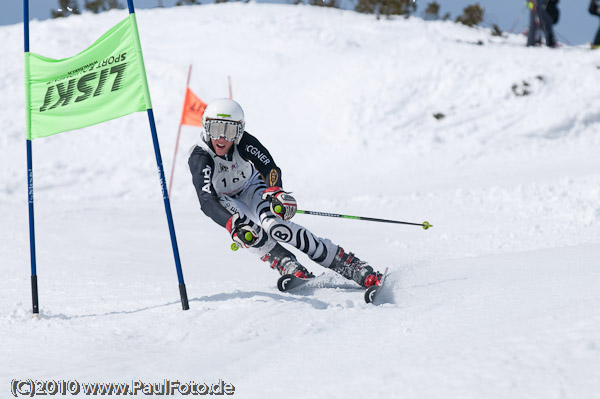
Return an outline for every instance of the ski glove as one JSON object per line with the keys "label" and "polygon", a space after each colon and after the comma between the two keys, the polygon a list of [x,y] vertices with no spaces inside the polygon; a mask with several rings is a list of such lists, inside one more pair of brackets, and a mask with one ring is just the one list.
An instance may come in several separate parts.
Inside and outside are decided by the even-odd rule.
{"label": "ski glove", "polygon": [[237,213],[232,215],[227,222],[226,227],[230,234],[233,241],[241,247],[246,248],[256,245],[262,239],[262,230],[253,222],[245,216],[241,216]]}
{"label": "ski glove", "polygon": [[270,200],[270,208],[273,213],[286,221],[291,219],[296,213],[297,207],[297,203],[293,196],[289,193],[284,191],[278,186],[274,186],[266,188],[262,195],[262,200]]}

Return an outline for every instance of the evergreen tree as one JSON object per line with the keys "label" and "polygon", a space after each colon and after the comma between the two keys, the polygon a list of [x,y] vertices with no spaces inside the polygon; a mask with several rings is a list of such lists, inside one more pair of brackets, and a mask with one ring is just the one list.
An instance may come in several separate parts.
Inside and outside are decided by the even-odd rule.
{"label": "evergreen tree", "polygon": [[85,0],[84,7],[88,10],[96,14],[105,11],[112,9],[122,9],[125,7],[117,0]]}
{"label": "evergreen tree", "polygon": [[428,3],[428,4],[425,10],[425,19],[428,20],[438,20],[439,18],[440,5],[435,0],[434,2]]}
{"label": "evergreen tree", "polygon": [[107,9],[124,9],[125,7],[117,0],[107,0]]}
{"label": "evergreen tree", "polygon": [[58,0],[58,10],[51,10],[51,17],[54,18],[67,17],[72,14],[81,14],[76,0]]}
{"label": "evergreen tree", "polygon": [[315,6],[330,7],[338,8],[338,5],[337,0],[310,0],[310,4]]}
{"label": "evergreen tree", "polygon": [[178,6],[187,5],[191,5],[202,4],[198,1],[200,0],[178,0],[176,4],[174,5]]}
{"label": "evergreen tree", "polygon": [[392,15],[409,15],[416,10],[416,3],[412,0],[359,0],[354,10],[361,13],[371,13],[376,15],[379,20],[381,15],[388,17]]}
{"label": "evergreen tree", "polygon": [[503,37],[503,33],[499,26],[496,24],[494,24],[493,27],[492,32],[492,36],[496,36]]}
{"label": "evergreen tree", "polygon": [[483,21],[484,12],[484,8],[477,3],[476,4],[468,6],[463,10],[463,14],[461,16],[457,17],[456,22],[458,22],[468,26],[472,26],[477,25]]}

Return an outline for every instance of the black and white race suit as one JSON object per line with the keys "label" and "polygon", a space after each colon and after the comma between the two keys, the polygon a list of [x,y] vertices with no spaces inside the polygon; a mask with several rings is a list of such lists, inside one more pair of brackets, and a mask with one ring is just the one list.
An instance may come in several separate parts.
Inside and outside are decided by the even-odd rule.
{"label": "black and white race suit", "polygon": [[261,241],[249,249],[262,257],[274,248],[277,242],[289,244],[308,255],[310,259],[327,268],[332,264],[337,248],[330,240],[317,237],[304,227],[282,219],[271,212],[268,201],[262,199],[262,194],[267,187],[275,186],[282,187],[281,173],[267,149],[253,136],[245,131],[239,144],[234,144],[226,156],[221,157],[216,154],[210,145],[201,140],[192,148],[188,162],[202,211],[224,228],[232,214],[238,213],[249,218],[264,230]]}

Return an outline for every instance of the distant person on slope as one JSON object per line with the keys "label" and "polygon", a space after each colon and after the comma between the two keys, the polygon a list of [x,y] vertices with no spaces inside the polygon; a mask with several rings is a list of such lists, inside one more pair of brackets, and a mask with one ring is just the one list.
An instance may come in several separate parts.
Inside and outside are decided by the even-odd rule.
{"label": "distant person on slope", "polygon": [[234,242],[243,248],[249,248],[282,275],[291,274],[302,278],[315,277],[298,262],[295,256],[280,244],[290,244],[306,254],[313,261],[340,274],[364,287],[379,285],[382,275],[366,263],[328,240],[317,237],[305,228],[289,221],[295,215],[297,208],[296,200],[282,188],[281,172],[268,151],[255,137],[244,131],[245,124],[243,110],[237,102],[229,99],[217,99],[210,103],[204,111],[201,138],[192,149],[188,162],[202,211],[229,232]]}
{"label": "distant person on slope", "polygon": [[[590,4],[589,9],[590,14],[597,16],[600,16],[600,0],[591,0]],[[592,48],[599,48],[600,46],[600,28],[599,28],[595,36],[594,40],[592,44]]]}
{"label": "distant person on slope", "polygon": [[549,47],[556,47],[556,42],[553,30],[553,24],[558,21],[558,10],[556,6],[557,0],[528,0],[528,6],[530,10],[530,20],[527,41],[527,46],[536,46],[541,44],[540,32],[538,31],[542,30],[545,36],[546,45]]}

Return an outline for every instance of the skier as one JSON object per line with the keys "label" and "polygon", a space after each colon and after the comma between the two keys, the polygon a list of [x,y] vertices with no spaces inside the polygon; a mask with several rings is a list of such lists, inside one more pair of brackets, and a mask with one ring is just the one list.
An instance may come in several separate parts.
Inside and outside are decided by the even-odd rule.
{"label": "skier", "polygon": [[217,99],[208,104],[203,115],[203,127],[200,140],[191,150],[188,162],[202,211],[229,232],[232,239],[239,247],[248,248],[281,274],[292,274],[301,278],[315,277],[281,244],[290,244],[306,254],[313,261],[340,274],[366,288],[380,283],[382,275],[365,262],[326,239],[317,237],[304,227],[289,221],[297,211],[297,203],[290,193],[282,189],[281,171],[266,148],[253,136],[244,130],[245,124],[243,110],[237,102],[229,99]]}
{"label": "skier", "polygon": [[541,29],[544,33],[546,41],[546,45],[549,47],[556,47],[556,42],[553,30],[553,23],[557,22],[558,16],[557,12],[551,16],[549,12],[551,10],[557,10],[556,6],[557,0],[530,0],[527,2],[530,9],[530,18],[529,29],[527,39],[527,46],[536,46],[542,41],[538,36],[538,30]]}
{"label": "skier", "polygon": [[[589,7],[589,13],[596,16],[600,16],[600,0],[591,0]],[[599,28],[591,45],[592,49],[596,49],[600,47],[600,28]]]}

